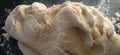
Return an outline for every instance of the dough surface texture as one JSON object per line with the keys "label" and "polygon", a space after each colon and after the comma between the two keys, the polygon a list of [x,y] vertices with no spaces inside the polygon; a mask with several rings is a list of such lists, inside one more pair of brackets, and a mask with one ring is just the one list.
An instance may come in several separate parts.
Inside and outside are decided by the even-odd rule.
{"label": "dough surface texture", "polygon": [[5,25],[5,29],[12,37],[18,41],[18,45],[20,49],[23,53],[25,55],[120,55],[120,37],[117,33],[116,35],[115,29],[113,25],[110,20],[106,17],[102,15],[103,14],[96,9],[96,8],[88,6],[78,2],[66,2],[62,4],[51,6],[53,7],[47,7],[43,4],[42,3],[34,2],[33,4],[29,5],[20,5],[15,8],[9,15],[6,20]]}

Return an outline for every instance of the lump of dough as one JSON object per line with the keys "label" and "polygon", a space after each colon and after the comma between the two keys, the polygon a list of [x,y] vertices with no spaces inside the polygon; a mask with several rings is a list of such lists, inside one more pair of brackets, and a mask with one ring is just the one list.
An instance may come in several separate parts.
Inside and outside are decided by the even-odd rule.
{"label": "lump of dough", "polygon": [[114,55],[119,54],[120,46],[120,42],[119,44],[120,39],[119,35],[115,33],[114,27],[108,18],[103,16],[98,10],[93,7],[88,6],[78,2],[66,2],[62,4],[53,6],[48,8],[43,4],[41,3],[35,2],[31,5],[20,5],[15,8],[9,15],[5,23],[5,29],[12,37],[18,41],[18,44],[20,49],[23,53],[25,55]]}

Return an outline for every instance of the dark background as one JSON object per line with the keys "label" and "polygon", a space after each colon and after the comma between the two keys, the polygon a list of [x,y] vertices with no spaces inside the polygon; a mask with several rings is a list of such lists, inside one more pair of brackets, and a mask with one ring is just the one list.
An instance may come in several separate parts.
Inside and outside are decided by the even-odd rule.
{"label": "dark background", "polygon": [[23,55],[19,49],[17,45],[17,41],[11,37],[7,38],[4,34],[6,34],[6,33],[3,28],[4,26],[5,21],[7,17],[9,14],[13,9],[14,8],[18,5],[23,4],[30,4],[34,2],[41,2],[48,6],[49,7],[53,5],[54,4],[60,4],[66,1],[81,2],[82,2],[87,5],[96,7],[98,9],[102,12],[103,12],[105,16],[109,17],[109,18],[113,23],[115,27],[116,33],[118,33],[119,35],[120,31],[120,22],[119,24],[120,20],[120,17],[116,16],[115,14],[116,12],[120,12],[120,0],[0,0],[0,55]]}

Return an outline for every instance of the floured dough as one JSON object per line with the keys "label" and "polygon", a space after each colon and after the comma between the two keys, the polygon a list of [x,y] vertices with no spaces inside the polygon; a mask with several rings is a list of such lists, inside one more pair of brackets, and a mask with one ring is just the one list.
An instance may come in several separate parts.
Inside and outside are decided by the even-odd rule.
{"label": "floured dough", "polygon": [[107,17],[104,17],[98,10],[93,7],[87,6],[81,3],[75,2],[66,2],[62,4],[53,6],[48,8],[43,4],[41,3],[35,2],[31,5],[20,5],[15,8],[10,14],[7,18],[6,22],[5,23],[5,29],[11,36],[17,40],[18,40],[18,44],[20,49],[23,53],[25,55],[120,55],[119,53],[120,47],[120,37],[115,32],[114,27]]}

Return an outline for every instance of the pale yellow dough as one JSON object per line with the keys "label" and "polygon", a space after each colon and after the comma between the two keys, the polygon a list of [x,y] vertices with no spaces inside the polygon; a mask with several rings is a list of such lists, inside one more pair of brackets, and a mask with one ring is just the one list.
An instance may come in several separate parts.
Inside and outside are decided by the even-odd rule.
{"label": "pale yellow dough", "polygon": [[18,41],[18,44],[20,49],[23,53],[25,55],[120,55],[120,39],[119,35],[115,33],[114,27],[108,18],[103,16],[98,10],[93,7],[88,6],[78,2],[66,2],[62,4],[53,6],[48,8],[43,4],[41,3],[35,2],[31,5],[20,5],[15,8],[9,15],[5,23],[5,29],[12,37]]}

